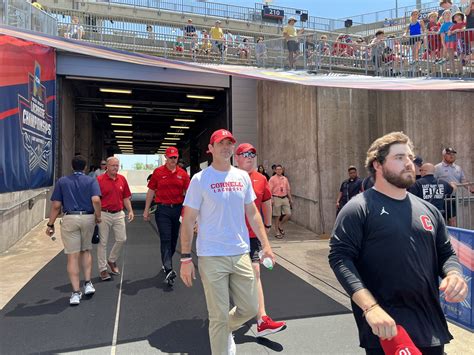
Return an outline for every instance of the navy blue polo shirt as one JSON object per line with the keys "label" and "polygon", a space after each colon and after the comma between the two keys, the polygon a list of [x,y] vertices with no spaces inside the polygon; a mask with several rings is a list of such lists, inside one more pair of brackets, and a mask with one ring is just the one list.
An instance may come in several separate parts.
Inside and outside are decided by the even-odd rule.
{"label": "navy blue polo shirt", "polygon": [[75,172],[74,174],[60,178],[56,183],[53,193],[51,197],[51,201],[60,201],[62,204],[64,213],[75,211],[81,211],[94,212],[93,205],[91,199],[94,196],[101,196],[100,188],[96,179],[88,176],[80,172]]}

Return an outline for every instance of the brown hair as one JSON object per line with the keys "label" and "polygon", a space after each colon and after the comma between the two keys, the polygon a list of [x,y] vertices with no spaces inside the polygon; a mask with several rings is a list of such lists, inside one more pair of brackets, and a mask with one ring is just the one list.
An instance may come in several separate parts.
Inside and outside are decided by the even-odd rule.
{"label": "brown hair", "polygon": [[389,152],[391,146],[395,144],[408,144],[409,148],[413,151],[413,144],[408,136],[401,132],[391,132],[375,140],[372,144],[368,150],[365,164],[366,168],[370,174],[375,178],[375,169],[373,166],[374,161],[377,161],[381,164],[383,164]]}

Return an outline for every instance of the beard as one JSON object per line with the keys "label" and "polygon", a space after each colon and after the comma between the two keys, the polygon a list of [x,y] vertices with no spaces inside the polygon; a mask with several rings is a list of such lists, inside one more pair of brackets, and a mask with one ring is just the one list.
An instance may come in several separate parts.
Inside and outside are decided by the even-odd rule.
{"label": "beard", "polygon": [[[399,188],[401,188],[405,189],[410,187],[415,183],[416,179],[415,172],[411,170],[403,170],[401,173],[397,174],[388,170],[384,167],[382,167],[382,174],[386,181],[395,186]],[[405,173],[411,173],[404,176]]]}

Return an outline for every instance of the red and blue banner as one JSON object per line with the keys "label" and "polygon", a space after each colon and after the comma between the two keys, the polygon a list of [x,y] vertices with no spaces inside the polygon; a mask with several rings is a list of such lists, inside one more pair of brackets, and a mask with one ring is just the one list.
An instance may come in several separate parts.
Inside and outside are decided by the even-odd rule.
{"label": "red and blue banner", "polygon": [[460,228],[448,227],[451,243],[458,257],[463,270],[463,276],[468,285],[468,294],[464,302],[458,303],[447,303],[441,295],[441,305],[448,319],[473,331],[474,331],[474,312],[473,308],[474,302],[474,294],[473,289],[474,283],[472,277],[474,273],[474,231]]}
{"label": "red and blue banner", "polygon": [[56,81],[56,61],[55,52],[53,48],[5,35],[0,35],[0,193],[39,188],[53,185],[54,161],[54,136]]}

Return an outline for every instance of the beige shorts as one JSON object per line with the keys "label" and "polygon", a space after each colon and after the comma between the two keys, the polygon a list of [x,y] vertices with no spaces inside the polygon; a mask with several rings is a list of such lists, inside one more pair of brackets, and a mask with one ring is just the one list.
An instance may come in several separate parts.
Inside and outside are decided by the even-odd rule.
{"label": "beige shorts", "polygon": [[291,215],[291,210],[289,201],[288,197],[282,198],[278,198],[280,197],[273,196],[273,207],[272,213],[274,217],[278,217],[282,215],[283,214],[289,216]]}
{"label": "beige shorts", "polygon": [[61,236],[64,247],[64,254],[71,254],[92,249],[92,245],[91,240],[95,225],[95,218],[94,213],[90,215],[66,215],[62,218],[61,227]]}

